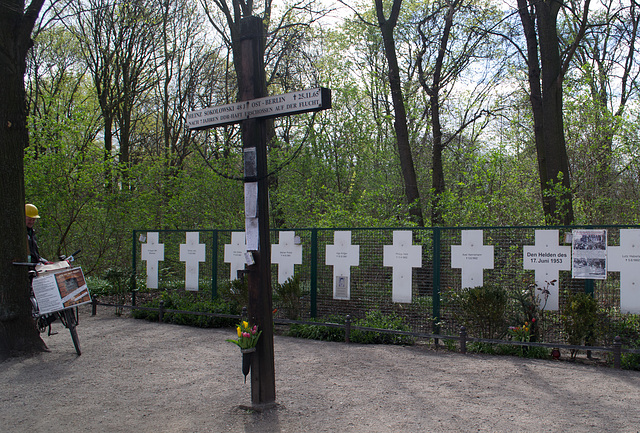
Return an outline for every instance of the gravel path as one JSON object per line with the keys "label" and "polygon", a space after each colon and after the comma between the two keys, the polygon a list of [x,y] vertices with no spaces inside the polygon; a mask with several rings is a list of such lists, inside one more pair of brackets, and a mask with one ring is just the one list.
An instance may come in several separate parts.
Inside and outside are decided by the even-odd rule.
{"label": "gravel path", "polygon": [[277,408],[260,413],[241,408],[250,405],[250,383],[244,384],[240,368],[240,353],[236,346],[223,341],[233,336],[234,330],[202,329],[146,322],[113,315],[113,310],[102,307],[93,318],[88,307],[81,311],[79,331],[83,354],[77,358],[68,332],[57,323],[58,335],[42,337],[52,351],[32,358],[11,359],[0,364],[0,432],[399,432],[640,432],[640,373],[564,362],[478,355],[464,355],[420,347],[404,347],[331,343],[275,336]]}

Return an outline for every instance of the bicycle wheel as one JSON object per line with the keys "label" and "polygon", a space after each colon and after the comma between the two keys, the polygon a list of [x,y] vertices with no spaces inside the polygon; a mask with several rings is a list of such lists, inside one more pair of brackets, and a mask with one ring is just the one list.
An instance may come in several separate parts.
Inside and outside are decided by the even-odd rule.
{"label": "bicycle wheel", "polygon": [[80,356],[81,352],[79,340],[77,332],[77,320],[73,309],[64,309],[65,326],[69,329],[74,346],[78,356]]}

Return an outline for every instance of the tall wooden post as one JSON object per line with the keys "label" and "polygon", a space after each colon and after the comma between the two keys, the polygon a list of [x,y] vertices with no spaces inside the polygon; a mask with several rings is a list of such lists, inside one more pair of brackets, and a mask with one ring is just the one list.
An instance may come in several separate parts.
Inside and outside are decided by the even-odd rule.
{"label": "tall wooden post", "polygon": [[[266,408],[275,405],[275,379],[271,279],[268,198],[267,159],[267,137],[266,120],[262,118],[242,120],[241,127],[245,155],[252,155],[245,162],[245,183],[257,183],[258,250],[252,252],[255,263],[248,266],[248,290],[249,294],[248,311],[250,322],[256,324],[262,331],[251,366],[251,393],[252,405],[256,408]],[[266,83],[264,65],[264,30],[262,20],[258,17],[253,16],[243,18],[240,23],[240,36],[236,52],[241,63],[236,66],[239,88],[239,101],[246,101],[266,96]]]}
{"label": "tall wooden post", "polygon": [[264,65],[265,41],[264,27],[261,18],[252,16],[241,19],[239,25],[232,29],[234,63],[238,80],[239,102],[189,112],[187,118],[188,128],[197,130],[241,122],[244,161],[246,241],[248,254],[247,269],[249,299],[248,304],[248,320],[262,330],[251,365],[251,384],[252,406],[257,409],[267,408],[275,405],[275,374],[274,357],[271,276],[271,253],[268,205],[267,134],[267,119],[288,115],[319,111],[331,108],[331,94],[330,89],[320,87],[267,97]]}

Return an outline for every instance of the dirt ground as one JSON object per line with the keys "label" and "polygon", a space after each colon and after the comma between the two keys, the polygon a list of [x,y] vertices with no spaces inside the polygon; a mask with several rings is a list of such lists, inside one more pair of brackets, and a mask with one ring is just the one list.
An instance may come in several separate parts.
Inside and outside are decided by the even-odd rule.
{"label": "dirt ground", "polygon": [[57,323],[57,335],[43,337],[51,351],[32,358],[11,359],[0,364],[0,432],[415,432],[640,432],[640,373],[560,361],[459,354],[425,348],[331,343],[274,336],[277,408],[261,412],[246,409],[250,404],[250,383],[244,384],[238,347],[223,340],[233,336],[233,330],[203,329],[147,322],[113,315],[113,310],[102,307],[93,318],[88,307],[81,311],[79,333],[83,354],[77,357],[68,332]]}

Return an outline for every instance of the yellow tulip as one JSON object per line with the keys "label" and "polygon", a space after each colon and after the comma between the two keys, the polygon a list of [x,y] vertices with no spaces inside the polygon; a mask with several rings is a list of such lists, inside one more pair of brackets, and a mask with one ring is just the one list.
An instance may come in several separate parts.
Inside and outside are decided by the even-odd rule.
{"label": "yellow tulip", "polygon": [[239,325],[237,328],[237,333],[238,337],[241,337],[241,332],[242,334],[241,328]]}
{"label": "yellow tulip", "polygon": [[247,321],[243,321],[242,323],[242,327],[245,329],[246,329],[250,326],[249,325]]}

